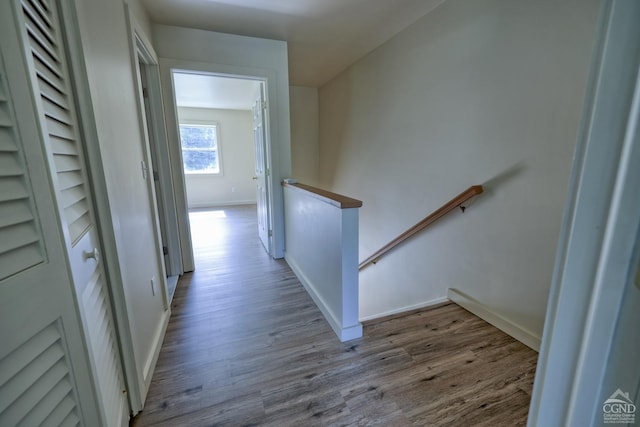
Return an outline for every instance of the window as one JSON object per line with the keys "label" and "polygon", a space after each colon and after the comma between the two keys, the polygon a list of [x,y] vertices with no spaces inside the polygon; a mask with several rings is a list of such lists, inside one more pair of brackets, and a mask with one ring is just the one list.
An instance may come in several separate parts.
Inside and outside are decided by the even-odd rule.
{"label": "window", "polygon": [[184,171],[187,174],[221,174],[217,124],[202,125],[180,124],[180,134]]}

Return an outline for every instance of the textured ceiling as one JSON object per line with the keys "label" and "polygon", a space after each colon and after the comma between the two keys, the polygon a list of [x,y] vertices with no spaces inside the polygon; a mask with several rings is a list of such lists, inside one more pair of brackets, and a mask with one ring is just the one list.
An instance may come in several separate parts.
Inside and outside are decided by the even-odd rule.
{"label": "textured ceiling", "polygon": [[256,37],[288,41],[289,53],[290,83],[294,85],[317,87],[321,86],[357,60],[441,4],[445,0],[141,0],[154,22],[164,24]]}

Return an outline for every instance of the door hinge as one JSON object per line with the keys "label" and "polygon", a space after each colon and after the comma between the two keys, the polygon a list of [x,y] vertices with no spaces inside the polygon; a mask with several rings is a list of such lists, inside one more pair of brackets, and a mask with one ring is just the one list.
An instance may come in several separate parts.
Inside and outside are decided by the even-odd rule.
{"label": "door hinge", "polygon": [[271,237],[273,236],[273,231],[271,230],[268,231],[268,236]]}
{"label": "door hinge", "polygon": [[265,176],[268,176],[266,177],[270,176],[270,170],[268,167],[265,172]]}
{"label": "door hinge", "polygon": [[144,98],[148,98],[148,92],[147,88],[143,87],[142,90],[142,94]]}
{"label": "door hinge", "polygon": [[267,109],[267,103],[266,101],[262,101],[262,109],[265,110]]}
{"label": "door hinge", "polygon": [[153,174],[153,180],[155,181],[159,181],[159,175],[158,171],[155,171],[154,169]]}

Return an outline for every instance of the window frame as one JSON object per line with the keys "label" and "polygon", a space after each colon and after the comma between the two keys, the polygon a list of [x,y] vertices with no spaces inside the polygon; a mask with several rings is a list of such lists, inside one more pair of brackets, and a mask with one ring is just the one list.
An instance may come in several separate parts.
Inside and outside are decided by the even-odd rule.
{"label": "window frame", "polygon": [[[194,120],[190,119],[178,124],[178,133],[180,145],[180,149],[182,160],[182,167],[185,176],[194,176],[213,177],[224,176],[223,172],[222,149],[220,126],[219,121],[209,120]],[[180,134],[181,126],[190,127],[206,127],[215,129],[216,149],[218,168],[218,172],[188,172],[184,164],[184,148],[182,145],[182,139]],[[188,150],[186,151],[198,151],[198,149]]]}

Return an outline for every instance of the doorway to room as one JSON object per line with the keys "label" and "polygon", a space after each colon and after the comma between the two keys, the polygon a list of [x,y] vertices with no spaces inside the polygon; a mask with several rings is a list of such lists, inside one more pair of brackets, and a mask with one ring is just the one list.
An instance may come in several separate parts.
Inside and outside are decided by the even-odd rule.
{"label": "doorway to room", "polygon": [[[224,208],[243,207],[254,213],[257,225],[257,233],[267,253],[271,254],[269,194],[267,182],[268,166],[265,125],[265,117],[267,106],[265,99],[265,82],[260,80],[198,72],[197,71],[172,71],[172,77],[185,195],[190,221],[199,221],[195,218],[214,216],[217,220],[225,212]],[[191,249],[202,246],[203,240],[222,238],[214,233],[209,236],[194,235],[191,227]]]}

